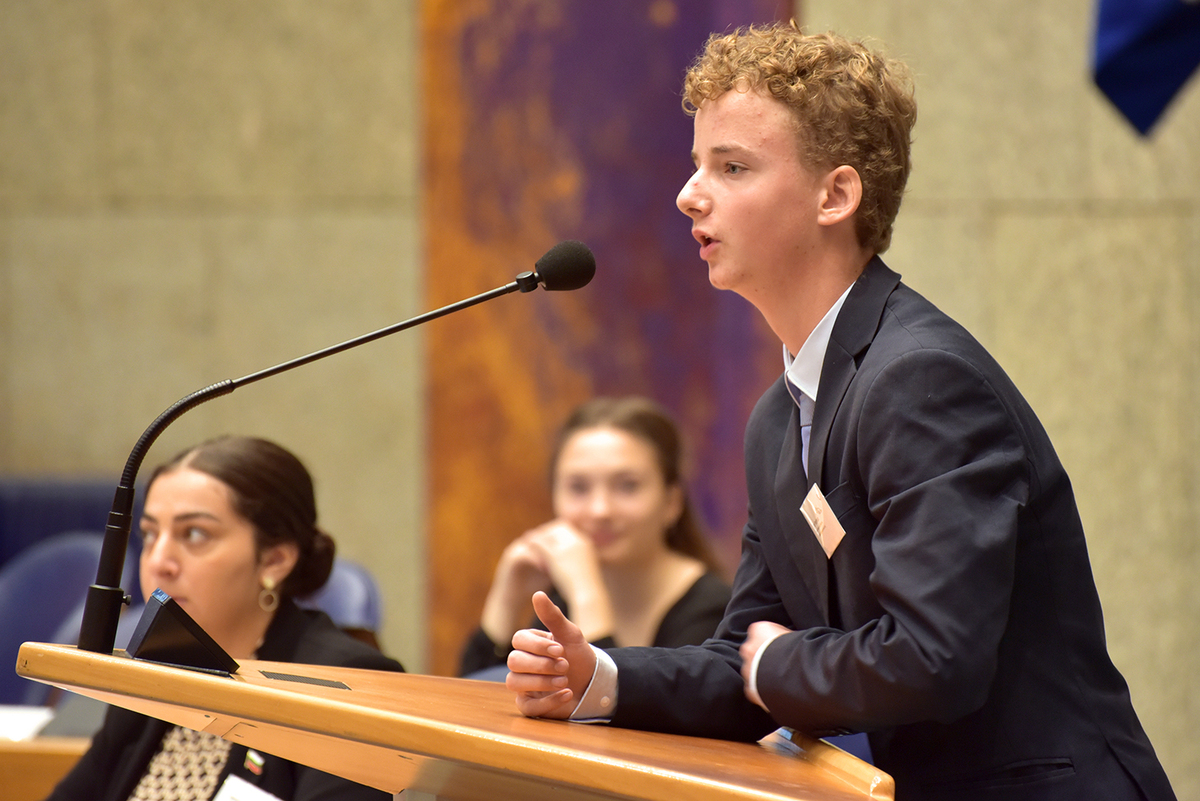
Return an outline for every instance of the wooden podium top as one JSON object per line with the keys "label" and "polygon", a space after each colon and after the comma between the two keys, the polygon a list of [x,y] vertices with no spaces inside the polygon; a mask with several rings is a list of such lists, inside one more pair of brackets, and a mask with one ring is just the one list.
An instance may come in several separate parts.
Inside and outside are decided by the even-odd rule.
{"label": "wooden podium top", "polygon": [[355,669],[246,660],[235,675],[224,677],[132,659],[119,650],[106,656],[63,645],[24,643],[18,654],[17,674],[223,738],[394,793],[406,789],[446,799],[644,799],[714,801],[745,799],[892,799],[892,777],[822,741],[798,736],[790,742],[774,734],[757,745],[524,718],[516,709],[511,693],[498,683]]}

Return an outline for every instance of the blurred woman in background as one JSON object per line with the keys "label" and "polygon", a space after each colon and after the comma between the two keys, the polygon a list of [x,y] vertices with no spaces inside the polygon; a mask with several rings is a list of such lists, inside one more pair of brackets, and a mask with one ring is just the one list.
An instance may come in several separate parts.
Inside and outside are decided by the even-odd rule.
{"label": "blurred woman in background", "polygon": [[502,553],[484,606],[480,626],[466,644],[460,664],[460,675],[500,678],[514,632],[530,625],[532,593],[546,589],[580,626],[588,641],[600,647],[698,644],[712,635],[731,593],[688,501],[683,481],[681,439],[675,423],[660,405],[641,397],[597,398],[578,407],[560,429],[550,463],[554,519],[519,536]]}

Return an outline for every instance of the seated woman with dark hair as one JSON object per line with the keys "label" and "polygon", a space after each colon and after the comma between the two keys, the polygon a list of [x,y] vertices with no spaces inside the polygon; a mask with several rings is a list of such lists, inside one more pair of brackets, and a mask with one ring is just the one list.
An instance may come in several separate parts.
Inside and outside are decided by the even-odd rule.
{"label": "seated woman with dark hair", "polygon": [[556,518],[519,536],[502,553],[484,607],[480,626],[467,643],[461,658],[459,675],[498,678],[508,655],[514,632],[531,624],[530,598],[536,590],[550,590],[557,603],[565,604],[589,641],[601,647],[652,645],[670,647],[701,643],[713,634],[731,594],[688,500],[682,475],[682,443],[677,427],[666,411],[650,399],[635,397],[593,399],[577,408],[560,429],[550,461],[552,501]]}
{"label": "seated woman with dark hair", "polygon": [[[144,596],[161,587],[233,658],[403,671],[399,663],[337,628],[323,612],[300,609],[293,601],[319,590],[330,575],[336,548],[332,539],[318,528],[313,483],[307,470],[293,454],[266,440],[244,437],[220,437],[185,451],[151,473],[140,524],[142,540],[140,580]],[[320,799],[389,799],[389,794],[221,739],[115,707],[110,709],[89,750],[52,793],[50,800],[211,799],[225,782],[246,781],[284,801],[316,801]]]}

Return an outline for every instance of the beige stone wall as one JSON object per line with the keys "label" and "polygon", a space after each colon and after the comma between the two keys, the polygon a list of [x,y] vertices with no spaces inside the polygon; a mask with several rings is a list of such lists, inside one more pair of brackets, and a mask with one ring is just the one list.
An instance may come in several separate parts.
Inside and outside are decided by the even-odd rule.
{"label": "beige stone wall", "polygon": [[[422,311],[419,239],[416,0],[280,3],[8,0],[0,36],[0,472],[117,475],[131,446],[152,418],[178,398],[215,380],[238,377]],[[1200,796],[1200,694],[1200,595],[1190,584],[1200,565],[1196,532],[1200,519],[1200,255],[1200,84],[1193,80],[1151,138],[1141,140],[1094,89],[1087,73],[1092,0],[957,3],[806,0],[808,27],[875,37],[916,70],[920,108],[913,179],[888,260],[914,285],[969,326],[992,349],[1042,416],[1077,486],[1107,620],[1110,648],[1181,799]],[[231,430],[274,437],[303,455],[316,475],[323,518],[348,555],[368,562],[384,580],[388,604],[384,644],[417,671],[423,667],[421,334],[409,332],[202,405],[169,429],[147,460],[153,464],[200,437]]]}
{"label": "beige stone wall", "polygon": [[[423,312],[418,214],[418,89],[416,0],[281,3],[10,0],[0,28],[0,473],[119,476],[127,455],[144,428],[173,401],[216,380],[237,378]],[[344,554],[371,565],[383,583],[387,610],[382,644],[413,670],[424,667],[424,601],[421,333],[407,332],[251,386],[193,410],[168,429],[147,457],[147,469],[197,440],[228,431],[273,437],[302,456],[316,477],[321,518]]]}
{"label": "beige stone wall", "polygon": [[1180,798],[1200,798],[1200,693],[1200,596],[1193,583],[1200,566],[1200,426],[1197,421],[1200,371],[1200,84],[1195,76],[1149,138],[1140,138],[1091,84],[1089,72],[1093,0],[898,3],[893,0],[804,0],[806,27],[872,38],[915,69],[919,109],[912,178],[888,260],[914,286],[970,327],[998,358],[1038,411],[1073,479],[1089,538],[1090,554],[1105,610],[1110,653],[1130,683],[1135,704]]}

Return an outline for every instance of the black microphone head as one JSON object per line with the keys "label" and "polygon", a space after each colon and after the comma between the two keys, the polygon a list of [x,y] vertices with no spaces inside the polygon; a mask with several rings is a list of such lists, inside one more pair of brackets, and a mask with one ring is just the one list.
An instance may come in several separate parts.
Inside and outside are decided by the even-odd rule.
{"label": "black microphone head", "polygon": [[595,258],[590,249],[580,241],[568,240],[557,244],[544,254],[536,263],[535,268],[538,279],[545,289],[550,291],[579,289],[588,284],[595,274]]}

